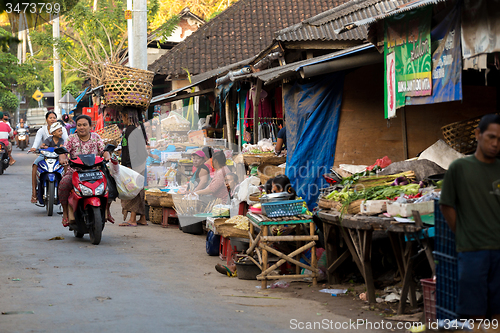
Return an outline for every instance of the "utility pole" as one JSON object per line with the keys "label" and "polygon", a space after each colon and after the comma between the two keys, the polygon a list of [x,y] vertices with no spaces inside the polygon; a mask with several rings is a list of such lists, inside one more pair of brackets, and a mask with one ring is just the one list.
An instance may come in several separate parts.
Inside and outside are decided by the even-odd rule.
{"label": "utility pole", "polygon": [[[135,67],[134,58],[133,53],[134,55],[134,36],[133,23],[133,19],[127,19],[128,41],[128,64],[131,68]],[[131,11],[133,14],[133,0],[127,0],[127,10]]]}
{"label": "utility pole", "polygon": [[132,14],[133,20],[133,41],[134,39],[133,53],[131,53],[132,62],[133,66],[132,67],[144,70],[147,70],[147,4],[147,0],[133,0],[133,10]]}
{"label": "utility pole", "polygon": [[[59,102],[62,97],[61,84],[61,66],[59,57],[57,49],[54,44],[53,53],[54,61],[53,65],[54,81],[54,111],[58,119],[62,118],[61,117],[61,112]],[[60,29],[59,18],[58,16],[53,19],[52,23],[53,27],[53,36],[54,40],[59,39],[60,37]]]}

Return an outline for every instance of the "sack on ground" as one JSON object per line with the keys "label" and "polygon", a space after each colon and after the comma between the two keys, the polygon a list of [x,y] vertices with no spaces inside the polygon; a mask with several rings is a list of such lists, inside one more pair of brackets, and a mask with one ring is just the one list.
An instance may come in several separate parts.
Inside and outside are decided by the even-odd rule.
{"label": "sack on ground", "polygon": [[144,176],[131,169],[121,165],[119,165],[119,168],[108,168],[111,174],[115,180],[118,191],[118,197],[123,200],[131,200],[135,198],[140,192],[144,187]]}

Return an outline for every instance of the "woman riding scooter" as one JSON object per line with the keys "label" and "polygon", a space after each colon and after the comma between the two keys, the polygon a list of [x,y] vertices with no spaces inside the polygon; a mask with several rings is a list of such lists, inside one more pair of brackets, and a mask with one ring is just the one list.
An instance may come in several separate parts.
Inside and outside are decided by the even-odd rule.
{"label": "woman riding scooter", "polygon": [[[57,117],[54,111],[50,111],[45,115],[47,126],[44,126],[38,130],[32,147],[28,152],[34,152],[39,149],[41,145],[50,135],[50,126],[57,121]],[[38,163],[45,158],[41,155],[34,160],[32,167],[32,192],[31,203],[37,203],[36,188],[36,174]],[[68,139],[68,135],[65,128],[63,128],[62,140],[63,139],[65,143]]]}
{"label": "woman riding scooter", "polygon": [[[108,162],[110,158],[110,153],[104,151],[104,143],[98,134],[90,132],[92,120],[89,116],[81,115],[76,118],[76,133],[70,135],[64,145],[69,154],[71,159],[73,159],[82,154],[90,154],[101,155]],[[74,170],[69,166],[59,185],[59,199],[63,208],[63,214],[62,223],[64,227],[69,226],[68,211],[68,200],[70,192],[72,188],[72,177]],[[63,166],[68,164],[68,157],[65,155],[60,155],[60,162]],[[108,209],[108,220],[111,220]]]}

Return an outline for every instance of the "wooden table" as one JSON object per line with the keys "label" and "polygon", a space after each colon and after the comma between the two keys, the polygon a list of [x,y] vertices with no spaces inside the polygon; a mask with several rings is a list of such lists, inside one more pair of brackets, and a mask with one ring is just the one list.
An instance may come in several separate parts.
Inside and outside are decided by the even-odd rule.
{"label": "wooden table", "polygon": [[[392,218],[386,218],[344,214],[340,219],[340,212],[329,210],[317,213],[323,222],[328,268],[327,272],[330,283],[339,283],[333,273],[347,258],[351,256],[364,278],[367,290],[367,298],[370,304],[376,302],[375,290],[371,264],[372,236],[374,231],[379,230],[387,232],[390,239],[400,274],[403,279],[403,286],[397,314],[404,313],[408,291],[410,295],[410,303],[412,307],[416,307],[415,286],[412,280],[413,248],[413,241],[405,241],[403,236],[408,233],[419,234],[424,228],[417,212],[416,223],[398,223]],[[424,247],[429,263],[434,274],[435,268],[431,250],[425,237],[420,241]],[[337,236],[338,231],[349,249],[338,256],[335,240]]]}
{"label": "wooden table", "polygon": [[[262,281],[262,289],[267,289],[267,280],[284,278],[282,275],[270,275],[272,271],[276,269],[286,262],[290,262],[296,266],[296,275],[286,275],[287,278],[302,278],[311,277],[313,281],[313,285],[316,286],[318,273],[315,242],[319,239],[315,232],[315,226],[311,216],[305,215],[301,215],[293,217],[273,218],[258,214],[248,213],[247,217],[251,220],[249,233],[250,243],[247,253],[248,257],[262,270],[261,274],[257,276],[257,279]],[[269,235],[269,226],[288,225],[295,226],[296,235],[275,236]],[[297,242],[297,249],[290,253],[286,254],[275,249],[270,245],[276,242]],[[311,256],[310,265],[300,262],[300,256],[309,249],[311,249]],[[281,259],[269,268],[268,261],[268,253],[274,254]],[[304,224],[307,226],[306,231],[306,235],[299,235],[300,231],[300,226]],[[311,274],[300,274],[301,267],[311,271]],[[259,262],[252,258],[255,251],[257,255]],[[300,242],[306,242],[304,246],[299,246]],[[256,229],[260,232],[255,235]]]}

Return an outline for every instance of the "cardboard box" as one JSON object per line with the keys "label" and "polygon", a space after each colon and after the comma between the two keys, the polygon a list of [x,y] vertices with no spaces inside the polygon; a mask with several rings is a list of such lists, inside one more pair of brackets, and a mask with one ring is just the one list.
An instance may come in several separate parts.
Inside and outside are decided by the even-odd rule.
{"label": "cardboard box", "polygon": [[370,215],[374,215],[382,213],[386,211],[387,209],[387,204],[388,200],[368,200],[363,202],[360,206],[360,212],[361,214]]}
{"label": "cardboard box", "polygon": [[387,213],[392,216],[396,216],[407,217],[412,216],[412,211],[414,210],[419,211],[420,215],[430,214],[434,212],[434,201],[426,201],[428,202],[414,203],[407,203],[387,202]]}

